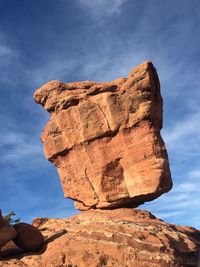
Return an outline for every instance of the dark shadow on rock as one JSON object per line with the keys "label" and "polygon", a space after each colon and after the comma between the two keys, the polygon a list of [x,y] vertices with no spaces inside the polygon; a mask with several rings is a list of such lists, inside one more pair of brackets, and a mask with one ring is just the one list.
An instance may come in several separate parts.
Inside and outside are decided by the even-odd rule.
{"label": "dark shadow on rock", "polygon": [[52,242],[63,235],[67,233],[67,229],[63,229],[46,239],[44,243],[45,243],[41,250],[32,252],[26,252],[22,249],[18,247],[15,243],[11,241],[8,243],[6,245],[0,252],[0,260],[1,260],[20,259],[26,256],[36,255],[40,255],[44,253],[45,252],[47,248],[47,244],[51,243]]}
{"label": "dark shadow on rock", "polygon": [[65,229],[63,229],[57,232],[56,233],[45,240],[45,244],[51,243],[52,242],[56,239],[67,233],[67,230]]}

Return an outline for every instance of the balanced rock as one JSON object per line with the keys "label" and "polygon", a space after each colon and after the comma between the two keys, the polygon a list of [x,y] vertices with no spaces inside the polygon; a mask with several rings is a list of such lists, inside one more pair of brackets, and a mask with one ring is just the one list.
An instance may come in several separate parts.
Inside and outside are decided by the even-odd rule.
{"label": "balanced rock", "polygon": [[51,117],[42,134],[41,139],[44,144],[44,151],[46,158],[55,164],[61,179],[62,186],[65,196],[75,200],[75,204],[78,209],[84,210],[92,208],[110,209],[118,207],[136,207],[144,202],[153,200],[171,189],[172,184],[167,153],[165,146],[160,134],[162,126],[162,100],[159,81],[155,68],[151,62],[145,62],[141,65],[133,69],[127,78],[121,78],[105,83],[97,83],[89,81],[65,83],[55,80],[46,84],[36,91],[34,95],[35,101],[43,106],[50,113]]}
{"label": "balanced rock", "polygon": [[35,227],[29,224],[25,223],[18,223],[14,225],[14,228],[17,234],[17,235],[13,240],[14,243],[20,248],[21,248],[26,251],[35,251],[39,250],[43,247],[44,243],[44,238],[40,231]]}

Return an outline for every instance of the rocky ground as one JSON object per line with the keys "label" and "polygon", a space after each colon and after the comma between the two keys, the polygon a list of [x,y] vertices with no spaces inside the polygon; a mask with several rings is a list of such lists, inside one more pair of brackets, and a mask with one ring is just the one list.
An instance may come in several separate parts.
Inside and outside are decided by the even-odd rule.
{"label": "rocky ground", "polygon": [[11,243],[4,247],[1,253],[0,267],[9,266],[54,267],[102,267],[100,266],[116,267],[195,267],[197,263],[197,252],[200,245],[200,231],[190,227],[185,227],[169,224],[155,217],[149,212],[141,210],[123,208],[112,210],[90,210],[66,219],[35,219],[33,225],[39,228],[45,238],[45,245],[40,251],[33,253],[25,253]]}

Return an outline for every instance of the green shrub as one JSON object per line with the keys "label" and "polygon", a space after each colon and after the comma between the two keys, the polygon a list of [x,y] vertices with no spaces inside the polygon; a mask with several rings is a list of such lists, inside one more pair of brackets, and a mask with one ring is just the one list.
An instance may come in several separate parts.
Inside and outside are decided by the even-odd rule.
{"label": "green shrub", "polygon": [[8,214],[4,216],[3,217],[5,221],[9,224],[12,224],[20,222],[20,219],[18,218],[16,219],[12,218],[16,215],[13,211]]}

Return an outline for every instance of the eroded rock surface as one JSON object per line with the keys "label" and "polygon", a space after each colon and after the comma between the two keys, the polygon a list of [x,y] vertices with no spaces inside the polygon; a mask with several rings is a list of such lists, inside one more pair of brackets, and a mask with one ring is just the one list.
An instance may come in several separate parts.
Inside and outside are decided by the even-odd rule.
{"label": "eroded rock surface", "polygon": [[63,83],[59,81],[53,81],[46,84],[35,92],[34,97],[35,101],[43,106],[50,113],[51,117],[42,134],[41,139],[44,144],[45,157],[56,165],[61,181],[65,196],[76,200],[75,204],[78,209],[98,208],[137,207],[138,205],[156,198],[171,189],[172,185],[167,153],[164,143],[160,135],[160,130],[162,126],[162,98],[160,92],[159,80],[155,68],[151,62],[145,62],[130,73],[127,78],[120,78],[111,82],[99,83],[88,81],[68,83]]}
{"label": "eroded rock surface", "polygon": [[200,244],[200,232],[194,228],[172,225],[158,219],[146,211],[123,208],[112,210],[93,210],[85,211],[78,215],[65,219],[38,219],[34,221],[33,225],[37,226],[46,238],[46,248],[36,254],[19,254],[8,261],[4,261],[7,253],[7,258],[12,251],[12,248],[3,251],[1,255],[0,267],[11,266],[52,267],[70,266],[75,267],[101,267],[105,266],[110,267],[188,267],[197,266],[197,251]]}

